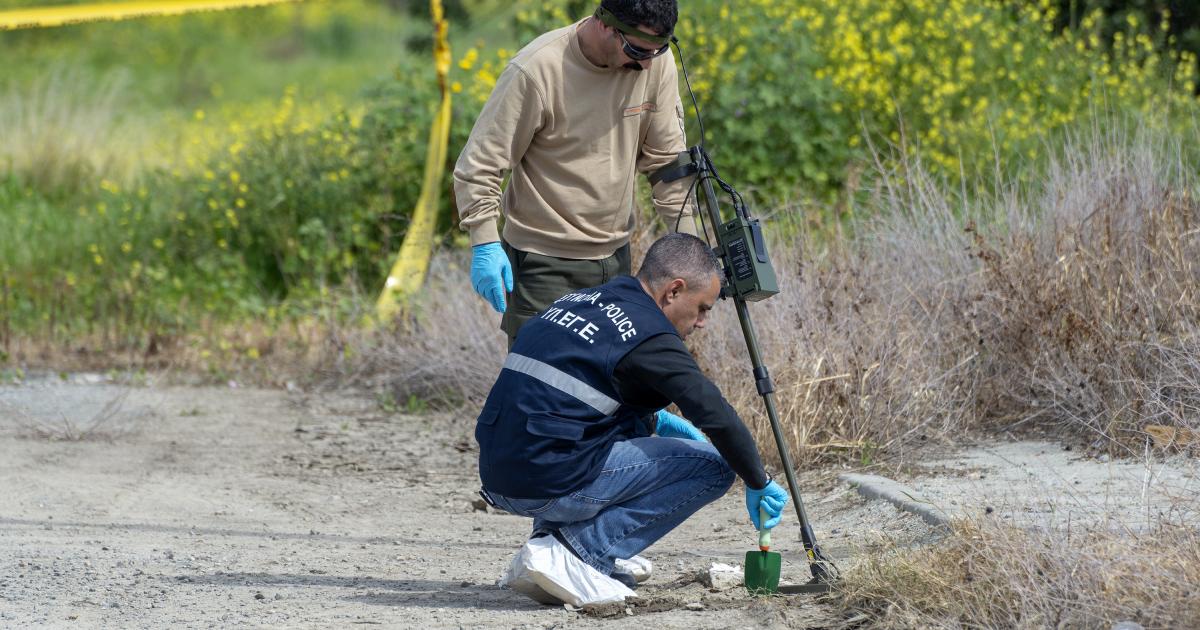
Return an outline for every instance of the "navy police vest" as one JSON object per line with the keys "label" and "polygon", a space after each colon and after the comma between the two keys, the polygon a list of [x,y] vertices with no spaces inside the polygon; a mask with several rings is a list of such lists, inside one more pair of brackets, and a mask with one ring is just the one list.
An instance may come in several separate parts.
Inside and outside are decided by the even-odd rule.
{"label": "navy police vest", "polygon": [[596,478],[614,442],[649,435],[651,430],[642,419],[657,410],[625,405],[616,389],[612,375],[619,362],[640,343],[660,334],[678,334],[666,316],[634,277],[623,276],[603,285],[562,296],[536,317],[524,324],[478,419],[475,436],[480,446],[480,476],[485,490],[513,498],[548,498],[565,496]]}

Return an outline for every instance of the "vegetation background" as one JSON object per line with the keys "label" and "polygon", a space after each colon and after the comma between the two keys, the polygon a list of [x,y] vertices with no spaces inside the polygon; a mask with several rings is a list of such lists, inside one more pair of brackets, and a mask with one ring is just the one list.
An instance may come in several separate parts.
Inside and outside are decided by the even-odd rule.
{"label": "vegetation background", "polygon": [[[0,33],[0,46],[10,70],[0,82],[0,234],[0,341],[11,362],[38,362],[38,356],[145,364],[187,357],[215,373],[275,351],[281,326],[303,331],[352,320],[379,288],[417,196],[427,130],[436,100],[425,2],[340,0],[228,12]],[[799,224],[818,231],[847,226],[872,192],[878,155],[889,165],[914,155],[949,186],[987,187],[997,180],[1027,182],[1071,130],[1086,128],[1099,114],[1179,132],[1190,130],[1195,84],[1196,10],[1187,3],[985,2],[787,2],[693,2],[681,16],[681,49],[707,123],[707,142],[723,170],[790,236]],[[576,0],[515,3],[457,0],[447,5],[456,57],[451,161],[508,55],[535,34],[587,14],[590,4]],[[441,232],[447,244],[456,242],[450,195],[444,195]],[[36,4],[27,0],[5,0],[0,8]]]}

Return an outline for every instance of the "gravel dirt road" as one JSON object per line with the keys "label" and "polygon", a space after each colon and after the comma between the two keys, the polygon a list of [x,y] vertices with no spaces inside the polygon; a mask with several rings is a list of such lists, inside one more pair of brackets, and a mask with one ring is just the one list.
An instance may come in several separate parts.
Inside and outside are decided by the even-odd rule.
{"label": "gravel dirt road", "polygon": [[[842,620],[829,605],[807,596],[752,598],[739,588],[717,591],[704,586],[701,577],[714,562],[738,564],[757,539],[745,516],[740,485],[647,551],[656,568],[634,605],[584,613],[541,605],[494,584],[529,531],[529,520],[479,509],[471,417],[441,413],[410,415],[385,413],[372,397],[345,393],[321,394],[228,387],[117,386],[97,377],[44,377],[0,387],[0,627],[212,627],[216,626],[466,628],[634,627],[652,623],[659,628],[836,627]],[[868,502],[835,478],[840,469],[803,474],[804,494],[821,546],[845,568],[876,545],[929,543],[937,536],[920,518],[878,502]],[[775,544],[784,556],[784,579],[801,583],[808,575],[793,519],[776,531]],[[925,488],[945,498],[954,495],[942,479],[970,479],[987,464],[960,457],[970,465],[932,468]]]}

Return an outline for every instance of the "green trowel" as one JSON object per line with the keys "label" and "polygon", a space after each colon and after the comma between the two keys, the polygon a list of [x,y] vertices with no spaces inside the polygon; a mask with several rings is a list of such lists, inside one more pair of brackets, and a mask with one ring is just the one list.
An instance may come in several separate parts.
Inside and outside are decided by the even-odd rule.
{"label": "green trowel", "polygon": [[[771,530],[764,528],[758,532],[758,551],[747,551],[745,556],[744,583],[750,593],[756,595],[768,595],[778,592],[781,569],[781,554],[769,551],[771,543]],[[760,509],[760,522],[766,522],[770,517],[766,512]]]}

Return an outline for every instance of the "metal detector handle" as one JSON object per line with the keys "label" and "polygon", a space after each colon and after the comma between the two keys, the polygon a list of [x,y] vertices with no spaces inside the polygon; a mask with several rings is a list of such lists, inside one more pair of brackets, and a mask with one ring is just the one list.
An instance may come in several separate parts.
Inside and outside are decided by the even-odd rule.
{"label": "metal detector handle", "polygon": [[687,177],[695,175],[698,170],[698,166],[691,151],[680,152],[672,162],[648,175],[648,180],[651,185],[656,185],[662,182],[670,182]]}

